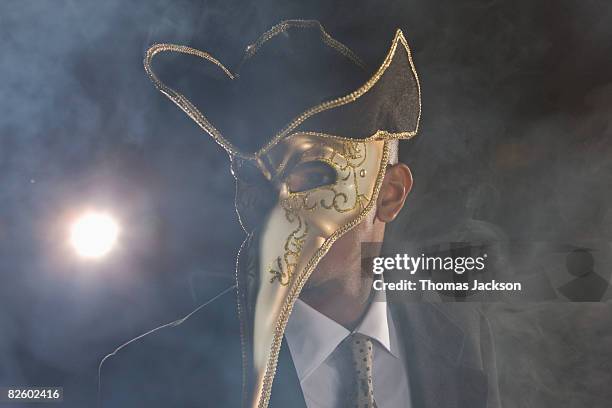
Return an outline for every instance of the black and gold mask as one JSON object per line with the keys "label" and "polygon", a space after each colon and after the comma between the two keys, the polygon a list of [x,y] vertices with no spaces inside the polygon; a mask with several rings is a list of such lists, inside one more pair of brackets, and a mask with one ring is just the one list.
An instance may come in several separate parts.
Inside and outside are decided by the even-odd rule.
{"label": "black and gold mask", "polygon": [[[153,46],[146,52],[145,69],[155,86],[185,112],[229,154],[237,187],[236,206],[242,224],[249,237],[246,245],[256,256],[249,280],[246,271],[239,269],[237,274],[239,309],[244,320],[245,368],[249,380],[247,404],[253,407],[264,408],[268,406],[283,334],[294,304],[306,282],[320,260],[339,237],[361,222],[375,204],[389,158],[389,140],[412,138],[417,132],[420,118],[420,89],[410,50],[401,30],[397,31],[386,56],[374,73],[365,73],[365,79],[356,87],[337,97],[296,112],[288,123],[280,123],[276,132],[263,136],[259,147],[251,152],[241,149],[182,94],[162,83],[154,73],[151,66],[152,59],[161,52],[175,52],[194,55],[215,64],[229,81],[244,81],[243,76],[232,72],[208,53],[183,46],[159,44]],[[335,53],[336,57],[362,70],[363,63],[350,49],[329,36],[317,21],[290,20],[278,24],[248,47],[240,67],[244,69],[264,47],[270,47],[279,34],[302,29],[317,33],[316,42]],[[255,135],[263,134],[254,120],[252,128]],[[289,55],[299,54],[299,50],[293,50]],[[331,63],[325,69],[337,66]]]}

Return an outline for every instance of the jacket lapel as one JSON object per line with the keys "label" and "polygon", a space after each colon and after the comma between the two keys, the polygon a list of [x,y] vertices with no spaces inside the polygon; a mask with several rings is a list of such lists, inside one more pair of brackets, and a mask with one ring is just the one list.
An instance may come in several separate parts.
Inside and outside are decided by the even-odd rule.
{"label": "jacket lapel", "polygon": [[291,357],[287,342],[283,339],[277,367],[277,371],[274,379],[269,408],[306,408],[305,401],[295,366]]}

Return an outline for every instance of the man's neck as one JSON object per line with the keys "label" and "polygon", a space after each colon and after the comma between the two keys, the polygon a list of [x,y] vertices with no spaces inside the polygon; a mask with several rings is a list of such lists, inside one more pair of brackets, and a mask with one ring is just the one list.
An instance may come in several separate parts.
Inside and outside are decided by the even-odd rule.
{"label": "man's neck", "polygon": [[360,279],[352,282],[338,281],[327,282],[321,285],[303,290],[300,296],[300,299],[316,310],[350,330],[353,330],[360,322],[367,310],[371,300],[371,279]]}

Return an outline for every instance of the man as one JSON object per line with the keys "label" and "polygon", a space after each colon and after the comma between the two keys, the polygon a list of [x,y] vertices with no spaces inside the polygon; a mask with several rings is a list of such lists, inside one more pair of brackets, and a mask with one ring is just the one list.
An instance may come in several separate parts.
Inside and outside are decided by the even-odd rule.
{"label": "man", "polygon": [[[332,38],[317,21],[289,20],[275,26],[247,48],[238,77],[210,54],[186,47],[163,44],[152,46],[145,57],[145,68],[153,83],[229,153],[237,188],[236,209],[247,236],[238,257],[235,287],[230,288],[186,317],[124,344],[101,363],[100,400],[104,407],[228,406],[270,407],[493,407],[498,405],[494,362],[486,319],[469,308],[447,310],[432,304],[393,304],[373,299],[372,276],[361,272],[360,243],[383,241],[386,223],[393,221],[401,210],[413,183],[410,168],[398,161],[398,140],[416,136],[420,117],[420,89],[410,50],[402,32],[398,30],[382,63],[372,73],[350,48]],[[214,126],[188,98],[164,84],[152,70],[151,60],[161,52],[176,52],[198,56],[213,64],[228,80],[239,100],[219,111]],[[253,83],[269,86],[262,92],[254,92]],[[254,102],[246,108],[239,104],[254,95]],[[217,103],[206,109],[214,115]],[[283,92],[269,96],[278,87]],[[299,47],[290,42],[303,40]],[[238,146],[251,144],[248,150]]]}

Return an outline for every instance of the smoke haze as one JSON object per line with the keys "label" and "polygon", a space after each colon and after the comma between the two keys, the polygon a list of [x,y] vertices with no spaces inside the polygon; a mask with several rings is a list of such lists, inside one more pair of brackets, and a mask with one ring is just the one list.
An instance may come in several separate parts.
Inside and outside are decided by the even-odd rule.
{"label": "smoke haze", "polygon": [[[119,344],[155,326],[177,318],[233,283],[234,257],[243,236],[232,207],[234,188],[226,155],[195,124],[154,89],[141,68],[144,51],[155,42],[174,42],[206,50],[235,67],[245,46],[271,25],[288,18],[314,18],[374,67],[381,61],[396,28],[401,26],[411,46],[423,91],[423,118],[419,137],[399,149],[414,173],[415,187],[399,219],[388,234],[404,240],[507,242],[514,264],[502,267],[505,275],[527,277],[544,274],[552,288],[572,280],[566,269],[566,254],[577,247],[592,250],[596,272],[609,278],[612,229],[612,125],[612,6],[603,1],[466,0],[412,1],[309,2],[168,1],[5,1],[0,6],[0,96],[0,385],[64,385],[66,407],[93,406],[98,361]],[[610,302],[561,304],[490,305],[489,310],[498,346],[503,393],[509,407],[605,407],[612,397],[603,387],[612,381],[612,332]],[[68,222],[84,208],[109,209],[121,222],[123,230],[118,250],[106,261],[92,264],[75,258],[66,244]],[[194,60],[171,59],[160,72],[200,98],[208,96],[199,86]]]}

